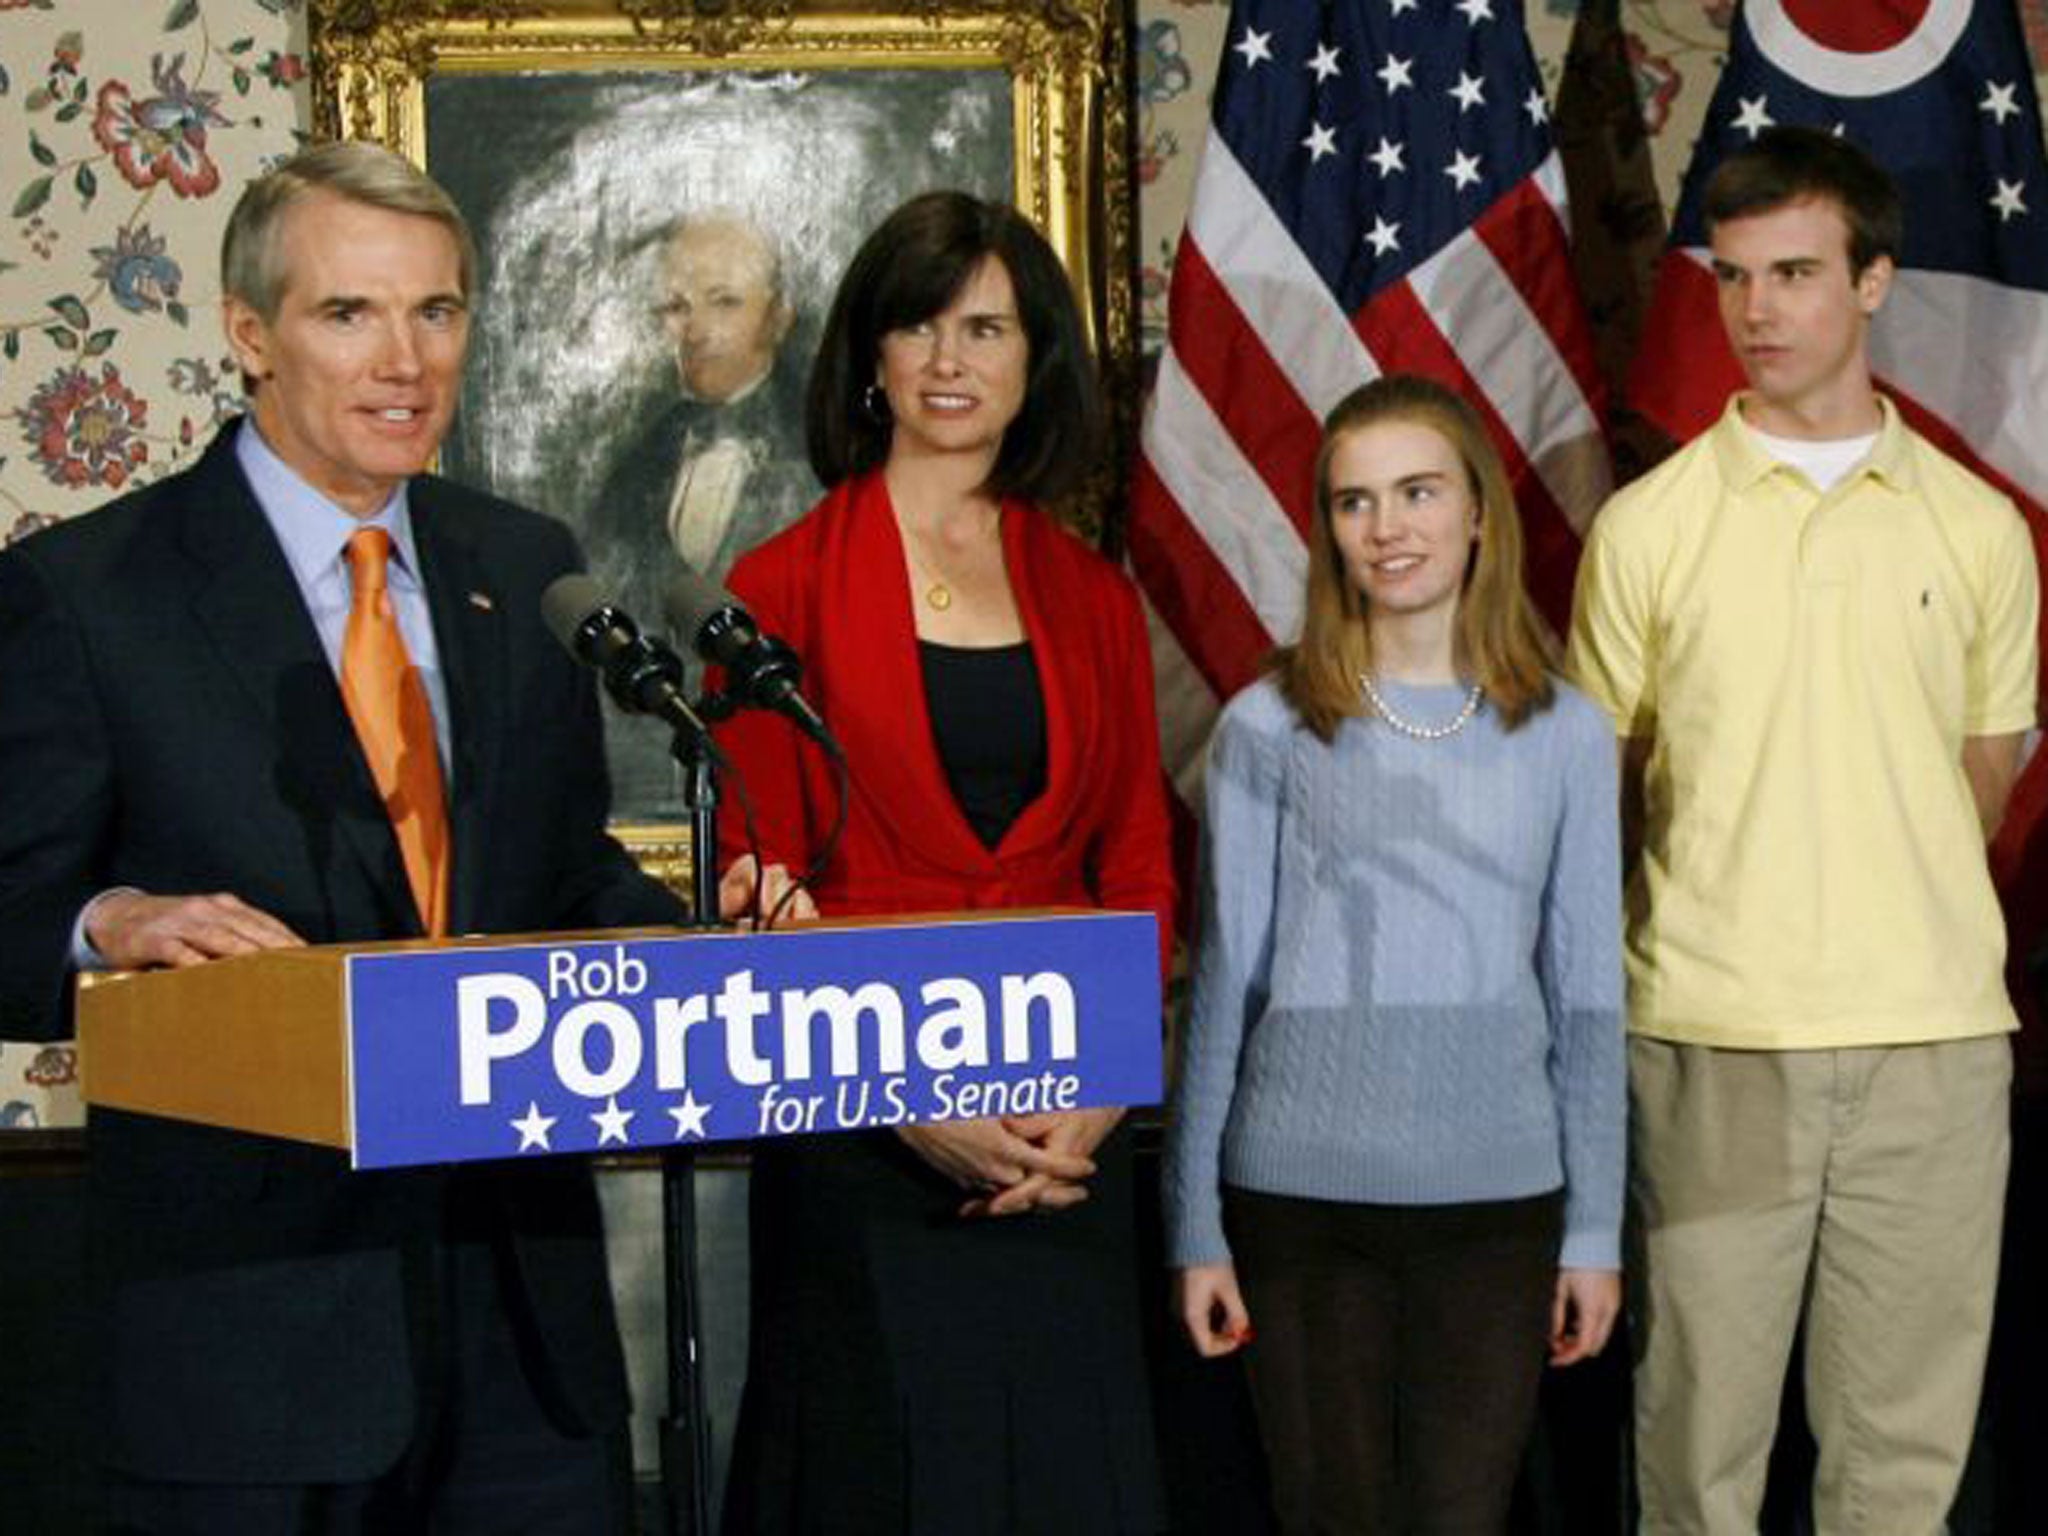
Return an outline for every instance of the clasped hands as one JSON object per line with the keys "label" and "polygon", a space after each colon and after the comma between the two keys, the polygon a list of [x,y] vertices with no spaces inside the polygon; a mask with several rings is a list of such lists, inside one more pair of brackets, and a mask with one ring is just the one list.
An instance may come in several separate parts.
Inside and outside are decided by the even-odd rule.
{"label": "clasped hands", "polygon": [[[1122,1116],[1122,1109],[1088,1109],[895,1127],[896,1134],[925,1162],[967,1194],[958,1211],[962,1217],[996,1217],[1069,1208],[1089,1198],[1085,1182],[1097,1171],[1091,1155]],[[756,864],[752,855],[740,855],[721,876],[718,895],[721,917],[744,926],[754,921]],[[784,864],[771,863],[760,869],[758,911],[773,914],[794,882]],[[816,920],[818,912],[808,892],[799,886],[775,919],[778,923]]]}
{"label": "clasped hands", "polygon": [[997,1217],[1067,1209],[1088,1199],[1086,1180],[1097,1171],[1091,1155],[1124,1114],[1120,1108],[1099,1108],[899,1126],[894,1132],[931,1167],[970,1194],[957,1211],[963,1217]]}

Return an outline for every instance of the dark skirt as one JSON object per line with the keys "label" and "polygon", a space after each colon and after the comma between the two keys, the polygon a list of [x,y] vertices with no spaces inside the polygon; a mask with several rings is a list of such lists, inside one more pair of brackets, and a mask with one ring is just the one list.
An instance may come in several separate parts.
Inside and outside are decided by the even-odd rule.
{"label": "dark skirt", "polygon": [[726,1535],[1079,1536],[1156,1532],[1165,1526],[1141,1344],[1129,1135],[1121,1130],[1102,1146],[1089,1201],[1063,1212],[973,1221],[954,1215],[964,1196],[888,1132],[805,1137],[757,1146],[751,1188],[751,1328],[749,1371],[725,1501]]}

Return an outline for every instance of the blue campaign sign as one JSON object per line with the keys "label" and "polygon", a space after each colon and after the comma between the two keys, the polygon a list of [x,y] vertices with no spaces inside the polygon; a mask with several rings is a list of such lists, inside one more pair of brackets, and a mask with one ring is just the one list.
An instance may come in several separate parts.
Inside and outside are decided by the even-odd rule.
{"label": "blue campaign sign", "polygon": [[1156,922],[1149,914],[1066,914],[843,929],[804,928],[763,935],[718,934],[353,955],[346,961],[354,1164],[364,1169],[548,1154],[640,1149],[1080,1107],[1156,1103],[1162,1090]]}

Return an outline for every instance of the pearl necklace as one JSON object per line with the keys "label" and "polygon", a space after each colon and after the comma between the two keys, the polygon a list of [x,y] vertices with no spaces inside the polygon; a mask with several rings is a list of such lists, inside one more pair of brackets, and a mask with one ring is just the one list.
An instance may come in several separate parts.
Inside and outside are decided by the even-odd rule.
{"label": "pearl necklace", "polygon": [[1379,718],[1397,733],[1419,741],[1433,741],[1445,739],[1460,732],[1473,718],[1483,697],[1483,687],[1477,683],[1472,684],[1457,714],[1442,725],[1424,726],[1406,719],[1393,710],[1376,688],[1369,674],[1361,674],[1360,679],[1366,698]]}

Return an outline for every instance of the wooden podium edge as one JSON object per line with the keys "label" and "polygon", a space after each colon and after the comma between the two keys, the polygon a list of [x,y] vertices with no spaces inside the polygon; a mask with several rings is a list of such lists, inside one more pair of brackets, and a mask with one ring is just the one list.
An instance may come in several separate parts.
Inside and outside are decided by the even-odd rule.
{"label": "wooden podium edge", "polygon": [[97,977],[81,982],[78,1011],[82,1095],[88,1105],[134,1111],[344,1149],[350,1145],[345,990],[347,948],[306,948],[226,958],[178,969]]}
{"label": "wooden podium edge", "polygon": [[[77,1009],[82,1097],[88,1105],[130,1111],[351,1150],[354,1124],[348,1036],[348,961],[355,956],[455,950],[483,950],[684,938],[770,937],[737,932],[640,927],[597,931],[477,935],[448,940],[404,940],[272,950],[173,969],[81,976]],[[784,934],[881,927],[966,925],[1151,914],[1071,907],[1039,907],[830,919],[777,930]]]}

